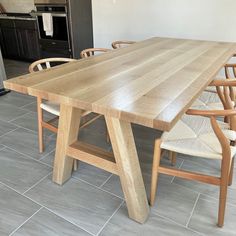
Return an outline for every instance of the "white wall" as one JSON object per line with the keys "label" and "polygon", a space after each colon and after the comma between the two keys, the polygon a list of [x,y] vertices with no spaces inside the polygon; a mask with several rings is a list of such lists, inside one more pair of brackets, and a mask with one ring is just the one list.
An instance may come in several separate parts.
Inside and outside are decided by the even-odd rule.
{"label": "white wall", "polygon": [[236,41],[236,13],[235,15],[236,4],[236,0],[93,0],[94,33],[95,41],[95,46],[106,47],[110,46],[111,41],[119,39],[126,39],[139,40],[154,36],[161,36],[187,38],[226,41]]}
{"label": "white wall", "polygon": [[[228,41],[236,41],[236,0],[92,0],[93,6],[94,36],[95,42],[95,46],[100,47],[109,47],[111,42],[118,39],[122,39],[139,40],[154,36],[174,37]],[[34,6],[34,0],[0,0],[4,7],[10,12],[28,12],[32,10]]]}
{"label": "white wall", "polygon": [[32,10],[34,9],[34,0],[0,0],[0,3],[3,5],[7,12],[11,12],[24,13],[28,13]]}

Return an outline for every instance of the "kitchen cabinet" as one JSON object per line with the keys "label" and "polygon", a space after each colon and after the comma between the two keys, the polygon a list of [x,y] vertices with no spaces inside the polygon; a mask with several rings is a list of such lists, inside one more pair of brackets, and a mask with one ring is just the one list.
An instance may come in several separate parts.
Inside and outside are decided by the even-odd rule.
{"label": "kitchen cabinet", "polygon": [[6,57],[8,58],[17,59],[19,54],[19,47],[17,39],[17,34],[15,29],[9,28],[5,28],[1,30],[3,31],[2,32],[4,44],[5,52],[4,51]]}
{"label": "kitchen cabinet", "polygon": [[40,57],[40,49],[38,40],[38,36],[36,27],[36,23],[31,21],[17,20],[16,19],[15,23],[17,35],[17,38],[19,46],[19,57],[22,59],[31,60],[29,61],[38,60]]}
{"label": "kitchen cabinet", "polygon": [[5,53],[5,47],[3,43],[2,30],[0,27],[0,44],[1,54],[4,55]]}
{"label": "kitchen cabinet", "polygon": [[1,32],[1,48],[3,48],[3,56],[7,58],[10,58],[15,59],[18,57],[19,53],[19,45],[18,45],[16,29],[15,30],[14,22],[6,19],[2,19],[0,20]]}
{"label": "kitchen cabinet", "polygon": [[20,58],[30,60],[38,60],[40,57],[40,51],[37,34],[34,31],[25,29],[24,29],[17,30],[17,31],[20,48]]}
{"label": "kitchen cabinet", "polygon": [[32,61],[40,59],[40,49],[38,39],[38,33],[36,27],[36,22],[33,20],[24,20],[4,19],[0,19],[0,23],[1,29],[0,34],[0,41],[3,54],[4,58],[12,59]]}

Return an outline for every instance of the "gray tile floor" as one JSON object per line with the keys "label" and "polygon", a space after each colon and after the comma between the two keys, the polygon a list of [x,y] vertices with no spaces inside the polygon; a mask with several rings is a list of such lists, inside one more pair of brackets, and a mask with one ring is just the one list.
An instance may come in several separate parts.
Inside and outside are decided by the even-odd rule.
{"label": "gray tile floor", "polygon": [[[79,165],[79,170],[73,173],[73,177],[63,186],[59,186],[51,182],[52,166],[54,156],[56,136],[49,132],[45,133],[46,151],[42,154],[38,154],[37,133],[37,128],[34,98],[12,92],[0,98],[0,235],[24,236],[99,235],[109,236],[114,235],[154,235],[182,235],[213,235],[236,236],[236,182],[230,187],[225,224],[224,228],[220,229],[216,227],[218,204],[218,187],[183,180],[166,176],[160,176],[157,200],[146,223],[141,225],[127,218],[127,210],[120,185],[119,178],[109,173],[83,163]],[[139,126],[133,126],[134,133],[146,189],[149,196],[153,146],[154,139],[161,134],[156,131]],[[80,132],[80,138],[109,150],[112,148],[105,141],[105,121],[101,119]],[[197,170],[219,174],[219,163],[186,156],[178,156],[177,166],[184,169]],[[7,66],[8,74],[17,75],[16,68],[26,66],[27,64],[7,61],[15,66]],[[163,158],[162,162],[169,165],[169,161]],[[21,68],[20,73],[28,70]]]}

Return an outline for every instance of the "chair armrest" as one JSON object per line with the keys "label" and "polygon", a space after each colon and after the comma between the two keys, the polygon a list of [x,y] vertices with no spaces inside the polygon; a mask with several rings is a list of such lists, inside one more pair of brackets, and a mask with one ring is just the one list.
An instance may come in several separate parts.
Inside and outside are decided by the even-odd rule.
{"label": "chair armrest", "polygon": [[186,113],[186,114],[191,115],[203,116],[210,117],[215,116],[213,117],[217,116],[221,116],[225,117],[232,116],[236,115],[236,110],[232,109],[224,110],[202,110],[192,109],[188,109]]}
{"label": "chair armrest", "polygon": [[236,86],[236,79],[230,78],[222,80],[214,80],[207,86]]}
{"label": "chair armrest", "polygon": [[[236,67],[236,63],[228,63],[223,66],[225,67]],[[236,57],[236,54],[235,55]]]}

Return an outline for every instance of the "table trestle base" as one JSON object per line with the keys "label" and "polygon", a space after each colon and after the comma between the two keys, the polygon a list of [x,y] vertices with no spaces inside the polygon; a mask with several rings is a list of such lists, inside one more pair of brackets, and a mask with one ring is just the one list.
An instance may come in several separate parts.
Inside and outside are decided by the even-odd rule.
{"label": "table trestle base", "polygon": [[114,156],[115,155],[111,152],[106,151],[96,146],[82,142],[78,141],[72,144],[73,145],[68,146],[66,154],[70,157],[84,162],[114,174],[118,175],[118,172]]}

